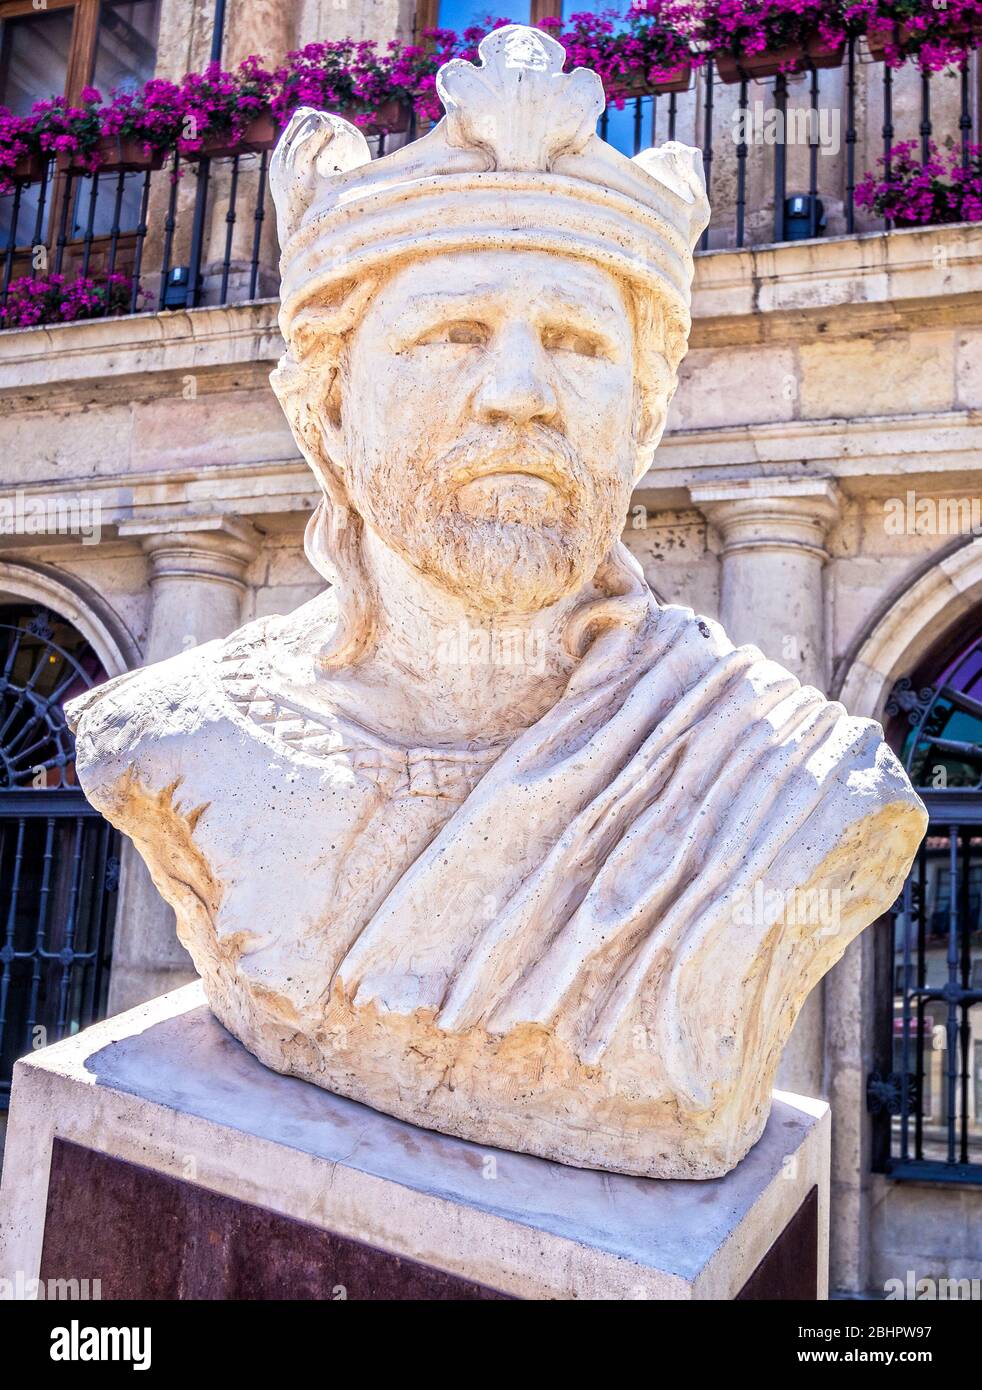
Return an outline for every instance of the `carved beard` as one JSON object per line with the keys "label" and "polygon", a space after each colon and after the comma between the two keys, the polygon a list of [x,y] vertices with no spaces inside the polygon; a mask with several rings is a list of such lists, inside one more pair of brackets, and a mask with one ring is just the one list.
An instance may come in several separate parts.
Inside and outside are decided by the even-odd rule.
{"label": "carved beard", "polygon": [[405,458],[358,457],[357,440],[349,440],[350,480],[353,501],[362,516],[394,551],[445,590],[479,611],[535,612],[578,590],[591,577],[616,539],[628,500],[622,472],[613,468],[599,476],[584,466],[563,434],[540,424],[524,427],[478,426],[443,455],[407,464]]}

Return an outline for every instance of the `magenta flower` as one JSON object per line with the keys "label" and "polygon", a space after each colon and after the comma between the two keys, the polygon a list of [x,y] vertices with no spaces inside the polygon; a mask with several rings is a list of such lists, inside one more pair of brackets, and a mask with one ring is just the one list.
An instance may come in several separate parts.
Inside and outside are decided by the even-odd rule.
{"label": "magenta flower", "polygon": [[857,204],[898,226],[921,226],[965,221],[972,222],[982,221],[982,145],[968,146],[964,163],[959,147],[940,154],[935,144],[931,143],[928,160],[922,161],[914,155],[919,147],[917,141],[907,141],[893,147],[890,152],[888,173],[886,159],[882,156],[878,162],[883,169],[882,177],[868,172],[857,187],[855,195]]}
{"label": "magenta flower", "polygon": [[[132,281],[118,272],[98,279],[80,276],[71,281],[61,274],[52,274],[42,277],[23,277],[11,281],[6,304],[0,308],[0,329],[10,329],[129,313],[131,304]],[[144,308],[153,297],[141,288],[137,292],[137,308]]]}

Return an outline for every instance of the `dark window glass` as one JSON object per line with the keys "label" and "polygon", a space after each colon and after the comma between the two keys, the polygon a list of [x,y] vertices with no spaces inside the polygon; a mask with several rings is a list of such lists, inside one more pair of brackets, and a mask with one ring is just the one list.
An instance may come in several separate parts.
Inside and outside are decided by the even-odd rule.
{"label": "dark window glass", "polygon": [[114,90],[131,90],[141,86],[155,71],[157,36],[160,0],[104,0],[101,5],[92,84],[106,96]]}
{"label": "dark window glass", "polygon": [[4,20],[0,29],[0,103],[18,115],[28,115],[35,101],[65,92],[71,43],[74,10],[70,8],[48,12],[41,11]]}
{"label": "dark window glass", "polygon": [[[107,100],[112,92],[138,89],[155,73],[160,0],[101,0],[92,83]],[[114,221],[117,175],[107,174],[100,177],[92,222],[93,236],[107,236],[111,231]],[[122,230],[136,229],[142,200],[143,174],[133,173],[124,177],[119,219]],[[89,225],[91,185],[87,179],[79,184],[74,206],[72,235],[78,239],[85,235]]]}

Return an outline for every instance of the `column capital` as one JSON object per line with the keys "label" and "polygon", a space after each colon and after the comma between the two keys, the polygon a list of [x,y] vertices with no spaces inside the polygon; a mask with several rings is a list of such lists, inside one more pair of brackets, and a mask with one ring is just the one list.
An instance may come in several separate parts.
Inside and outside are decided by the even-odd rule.
{"label": "column capital", "polygon": [[258,553],[262,538],[261,534],[249,521],[234,515],[186,515],[125,521],[118,526],[118,536],[138,539],[150,562],[150,584],[162,579],[182,579],[212,580],[244,589],[246,569]]}
{"label": "column capital", "polygon": [[841,493],[832,478],[797,478],[777,477],[693,484],[689,489],[692,503],[721,534],[724,556],[742,550],[771,550],[810,554],[823,561],[828,557],[826,546],[827,533],[841,513]]}

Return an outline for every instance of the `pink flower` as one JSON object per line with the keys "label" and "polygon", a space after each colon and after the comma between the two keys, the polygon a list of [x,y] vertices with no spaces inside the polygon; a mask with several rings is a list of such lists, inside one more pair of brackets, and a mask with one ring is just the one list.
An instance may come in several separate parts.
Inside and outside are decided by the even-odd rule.
{"label": "pink flower", "polygon": [[856,203],[897,225],[926,225],[964,221],[982,221],[982,146],[969,145],[963,154],[959,147],[940,155],[932,142],[927,160],[916,159],[917,141],[908,141],[892,147],[888,158],[881,157],[879,163],[883,168],[883,178],[868,172],[856,188]]}

